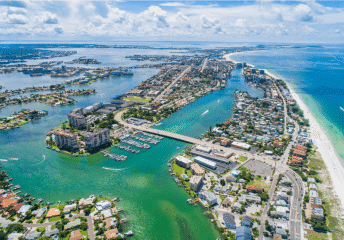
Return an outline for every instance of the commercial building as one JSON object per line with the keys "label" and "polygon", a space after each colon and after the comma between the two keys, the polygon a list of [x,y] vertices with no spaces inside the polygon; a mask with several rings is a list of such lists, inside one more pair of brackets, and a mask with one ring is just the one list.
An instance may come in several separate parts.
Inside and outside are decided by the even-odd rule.
{"label": "commercial building", "polygon": [[103,129],[97,129],[92,132],[88,132],[84,135],[85,141],[86,149],[90,150],[94,150],[94,149],[99,147],[110,142],[110,133],[109,129],[105,128]]}
{"label": "commercial building", "polygon": [[252,223],[252,218],[246,215],[242,217],[241,221],[241,225],[244,226],[250,227]]}
{"label": "commercial building", "polygon": [[199,193],[199,197],[204,200],[207,201],[208,204],[211,205],[217,204],[217,199],[216,195],[212,192],[208,191],[203,191]]}
{"label": "commercial building", "polygon": [[198,156],[194,158],[194,161],[198,163],[211,169],[216,169],[216,163],[207,159]]}
{"label": "commercial building", "polygon": [[69,125],[72,127],[79,129],[84,129],[86,126],[86,122],[85,118],[83,114],[83,108],[79,108],[72,110],[68,115]]}
{"label": "commercial building", "polygon": [[223,213],[223,215],[224,225],[228,228],[235,229],[236,227],[236,225],[235,220],[233,215],[228,213]]}
{"label": "commercial building", "polygon": [[79,149],[78,144],[77,135],[67,130],[59,129],[54,131],[55,140],[55,144],[58,146],[56,147],[70,149],[74,151],[76,151]]}
{"label": "commercial building", "polygon": [[197,164],[196,163],[192,163],[190,169],[191,167],[191,172],[193,175],[202,176],[202,178],[205,174],[205,173],[204,169]]}
{"label": "commercial building", "polygon": [[233,141],[235,142],[232,142],[231,146],[233,147],[240,148],[246,150],[250,150],[251,146],[251,145],[241,142]]}
{"label": "commercial building", "polygon": [[196,191],[197,191],[197,190],[201,184],[203,179],[203,176],[192,176],[189,182],[189,186],[191,190]]}
{"label": "commercial building", "polygon": [[206,146],[199,145],[194,148],[198,151],[205,152],[206,153],[210,153],[211,152],[211,148]]}
{"label": "commercial building", "polygon": [[176,163],[177,165],[187,169],[189,169],[192,162],[191,160],[182,156],[177,156],[176,159]]}
{"label": "commercial building", "polygon": [[247,195],[246,194],[242,194],[242,195],[238,197],[238,201],[244,203],[246,203],[246,201],[251,201],[256,203],[260,203],[261,202],[261,198],[258,196],[252,193],[251,193]]}

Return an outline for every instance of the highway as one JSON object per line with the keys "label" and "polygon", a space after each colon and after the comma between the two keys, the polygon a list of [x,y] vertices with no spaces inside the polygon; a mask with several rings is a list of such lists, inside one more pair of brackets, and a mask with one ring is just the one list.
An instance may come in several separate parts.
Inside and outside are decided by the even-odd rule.
{"label": "highway", "polygon": [[293,240],[298,240],[302,239],[301,233],[302,229],[302,207],[304,192],[303,185],[302,181],[298,175],[292,171],[289,170],[285,172],[285,175],[291,180],[292,184],[293,198],[292,202],[290,206],[290,219],[289,217],[290,225],[290,239]]}
{"label": "highway", "polygon": [[184,75],[186,73],[191,70],[192,66],[192,65],[190,66],[183,71],[179,76],[172,81],[168,87],[166,87],[166,89],[151,102],[154,103],[155,103],[160,101],[171,88],[171,87],[175,85],[175,83],[179,81]]}
{"label": "highway", "polygon": [[204,69],[206,66],[208,59],[209,58],[205,58],[205,60],[204,61],[200,72],[203,73]]}

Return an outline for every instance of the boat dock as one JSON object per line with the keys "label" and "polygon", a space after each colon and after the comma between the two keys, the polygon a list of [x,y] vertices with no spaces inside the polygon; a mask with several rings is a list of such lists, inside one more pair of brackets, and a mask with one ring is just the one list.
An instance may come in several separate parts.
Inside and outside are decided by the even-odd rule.
{"label": "boat dock", "polygon": [[151,148],[151,146],[150,145],[138,142],[131,139],[126,139],[124,140],[123,138],[122,142],[127,144],[135,146],[140,148],[147,149]]}
{"label": "boat dock", "polygon": [[108,157],[114,160],[119,161],[123,161],[127,160],[127,156],[123,155],[113,154],[115,153],[109,153],[109,152],[104,150],[104,151],[101,152],[104,154],[104,157]]}
{"label": "boat dock", "polygon": [[126,146],[119,144],[115,144],[114,147],[116,147],[116,148],[124,150],[128,152],[137,153],[135,154],[140,153],[140,150],[131,148],[130,146]]}
{"label": "boat dock", "polygon": [[141,137],[139,137],[135,135],[133,135],[132,138],[133,138],[140,141],[145,142],[149,142],[147,143],[153,144],[155,145],[159,143],[160,141],[149,138]]}

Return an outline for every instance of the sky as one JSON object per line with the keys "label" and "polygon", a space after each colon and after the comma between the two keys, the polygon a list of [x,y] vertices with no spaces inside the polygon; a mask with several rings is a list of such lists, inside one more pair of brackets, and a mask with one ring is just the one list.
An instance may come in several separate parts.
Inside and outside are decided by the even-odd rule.
{"label": "sky", "polygon": [[44,1],[33,0],[15,1],[0,1],[0,41],[38,40],[43,41],[94,41],[98,42],[121,41],[203,41],[226,42],[261,42],[326,43],[344,43],[344,1],[277,1],[269,0],[247,1],[110,1],[83,1],[79,0],[59,1],[48,0]]}

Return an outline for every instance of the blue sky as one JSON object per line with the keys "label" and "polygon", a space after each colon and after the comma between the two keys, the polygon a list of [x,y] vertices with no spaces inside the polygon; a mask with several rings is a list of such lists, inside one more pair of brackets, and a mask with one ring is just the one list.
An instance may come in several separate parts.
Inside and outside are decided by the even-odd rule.
{"label": "blue sky", "polygon": [[96,41],[103,42],[124,40],[141,41],[177,41],[181,40],[194,41],[249,42],[304,42],[343,43],[344,37],[344,1],[276,1],[268,0],[246,1],[84,1],[78,0],[60,1],[42,1],[36,0],[14,1],[0,1],[0,40],[8,40],[12,41],[21,40],[78,41]]}

